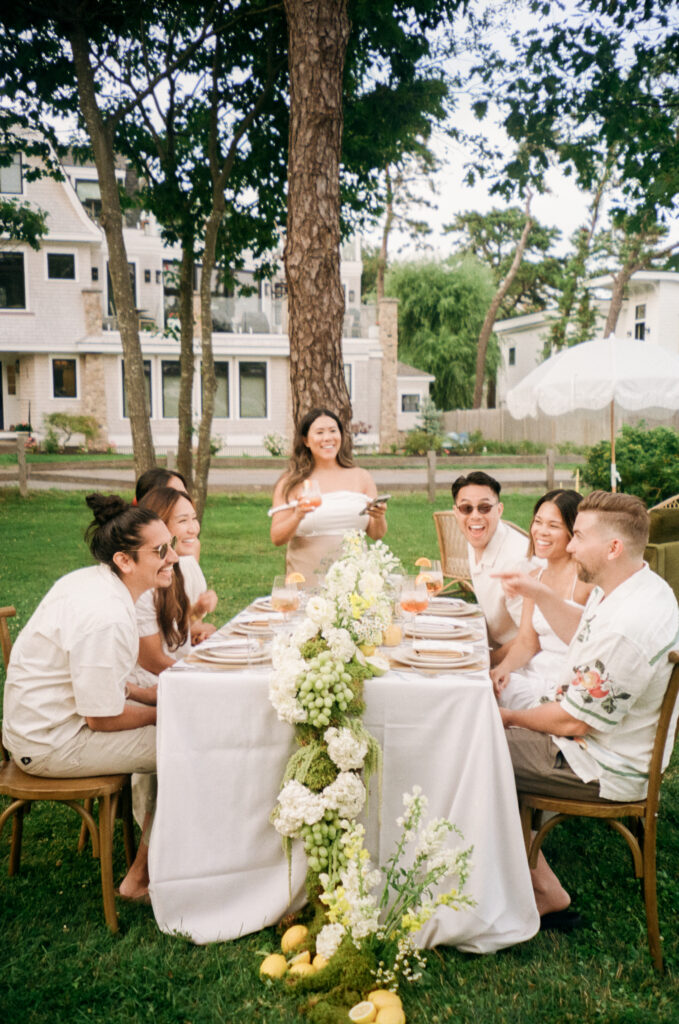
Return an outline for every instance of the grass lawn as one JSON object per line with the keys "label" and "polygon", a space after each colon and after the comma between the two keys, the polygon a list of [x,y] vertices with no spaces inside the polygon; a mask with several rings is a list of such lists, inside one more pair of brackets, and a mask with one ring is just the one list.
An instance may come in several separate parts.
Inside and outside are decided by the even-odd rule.
{"label": "grass lawn", "polygon": [[[258,981],[258,954],[275,949],[277,938],[274,928],[228,943],[197,948],[182,938],[159,934],[150,908],[119,905],[121,932],[112,937],[104,924],[97,865],[75,852],[80,820],[68,810],[37,806],[26,820],[21,875],[7,878],[8,830],[0,841],[0,1024],[151,1024],[290,1024],[301,1020],[296,998],[279,985]],[[559,826],[546,842],[547,853],[557,872],[573,892],[589,926],[571,936],[545,935],[492,956],[476,957],[443,947],[431,952],[423,982],[402,994],[409,1024],[534,1024],[671,1024],[679,1020],[679,880],[679,761],[675,755],[664,785],[658,840],[659,911],[667,973],[662,979],[655,974],[647,951],[643,905],[625,842],[602,824],[582,822]],[[22,500],[15,489],[0,491],[0,604],[15,604],[21,626],[54,580],[90,560],[81,536],[90,518],[81,493],[42,491]],[[249,599],[265,592],[284,562],[283,551],[272,548],[268,538],[269,496],[211,496],[205,517],[202,562],[207,579],[221,597],[215,621],[222,622]],[[407,565],[421,554],[435,555],[437,549],[430,505],[422,495],[399,495],[390,502],[388,542]],[[507,495],[505,516],[527,527],[534,497]],[[120,836],[116,844],[116,878],[125,872]],[[441,493],[436,506],[448,507],[449,497]]]}

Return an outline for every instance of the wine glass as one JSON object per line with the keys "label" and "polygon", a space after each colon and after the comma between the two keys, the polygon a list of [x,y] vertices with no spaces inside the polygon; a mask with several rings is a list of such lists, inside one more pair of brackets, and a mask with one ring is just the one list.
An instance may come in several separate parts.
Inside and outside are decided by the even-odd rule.
{"label": "wine glass", "polygon": [[440,593],[443,588],[443,575],[440,561],[432,559],[430,567],[425,568],[418,574],[417,579],[425,583],[430,598]]}
{"label": "wine glass", "polygon": [[404,576],[402,582],[399,602],[402,609],[408,618],[412,628],[416,614],[426,611],[429,598],[427,587],[421,576]]}
{"label": "wine glass", "polygon": [[282,612],[284,621],[287,621],[289,614],[296,611],[299,607],[300,603],[300,595],[297,582],[288,581],[285,575],[279,575],[274,578],[271,596],[271,603],[274,611]]}
{"label": "wine glass", "polygon": [[308,478],[302,482],[302,489],[301,498],[313,508],[317,508],[322,502],[322,497],[318,481],[312,478]]}

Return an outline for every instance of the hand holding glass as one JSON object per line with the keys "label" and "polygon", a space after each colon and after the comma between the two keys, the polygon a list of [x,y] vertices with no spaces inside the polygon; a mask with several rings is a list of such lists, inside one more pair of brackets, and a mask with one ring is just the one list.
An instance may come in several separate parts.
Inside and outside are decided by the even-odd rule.
{"label": "hand holding glass", "polygon": [[317,480],[310,478],[303,481],[300,499],[313,508],[317,508],[322,502],[322,498],[320,488]]}

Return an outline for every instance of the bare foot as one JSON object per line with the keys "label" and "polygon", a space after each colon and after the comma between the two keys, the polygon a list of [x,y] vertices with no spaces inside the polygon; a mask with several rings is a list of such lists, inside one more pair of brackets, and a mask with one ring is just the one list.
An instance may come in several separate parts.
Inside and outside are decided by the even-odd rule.
{"label": "bare foot", "polygon": [[549,866],[541,851],[540,851],[536,868],[531,870],[531,876],[537,908],[540,916],[553,912],[563,910],[570,906],[571,898]]}

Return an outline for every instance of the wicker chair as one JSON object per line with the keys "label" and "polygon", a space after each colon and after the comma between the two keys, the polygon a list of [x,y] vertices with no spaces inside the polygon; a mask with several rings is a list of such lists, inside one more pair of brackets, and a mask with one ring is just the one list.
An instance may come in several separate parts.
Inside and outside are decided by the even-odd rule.
{"label": "wicker chair", "polygon": [[[663,961],[658,919],[656,881],[656,839],[663,756],[679,689],[679,651],[672,651],[669,657],[674,666],[661,709],[649,770],[648,792],[645,799],[628,802],[601,802],[550,797],[526,792],[518,792],[523,832],[530,866],[534,869],[544,839],[554,826],[567,818],[581,816],[606,820],[627,842],[632,853],[635,875],[641,882],[646,914],[648,943],[653,963],[658,971],[663,972]],[[556,815],[548,819],[531,839],[533,812],[551,811]],[[679,727],[679,721],[672,736],[675,743]],[[627,824],[622,819],[630,819]]]}
{"label": "wicker chair", "polygon": [[[67,805],[79,814],[90,835],[94,856],[100,859],[102,892],[105,920],[111,931],[116,932],[118,927],[113,880],[112,852],[113,848],[113,826],[120,803],[126,859],[129,868],[135,856],[135,842],[131,805],[130,774],[117,774],[67,779],[58,779],[28,775],[14,761],[0,742],[0,796],[11,797],[11,802],[0,815],[0,837],[7,821],[12,817],[12,834],[9,861],[9,876],[19,873],[24,817],[34,801],[49,801]],[[13,606],[0,607],[0,642],[5,668],[9,665],[11,642],[7,620],[17,614]],[[99,802],[98,824],[90,811],[95,799]]]}
{"label": "wicker chair", "polygon": [[[437,533],[443,575],[448,578],[445,590],[449,590],[456,586],[460,589],[469,593],[473,592],[469,569],[467,541],[458,524],[455,512],[450,509],[433,512],[433,516]],[[528,538],[529,534],[516,524],[503,520],[509,527]]]}

